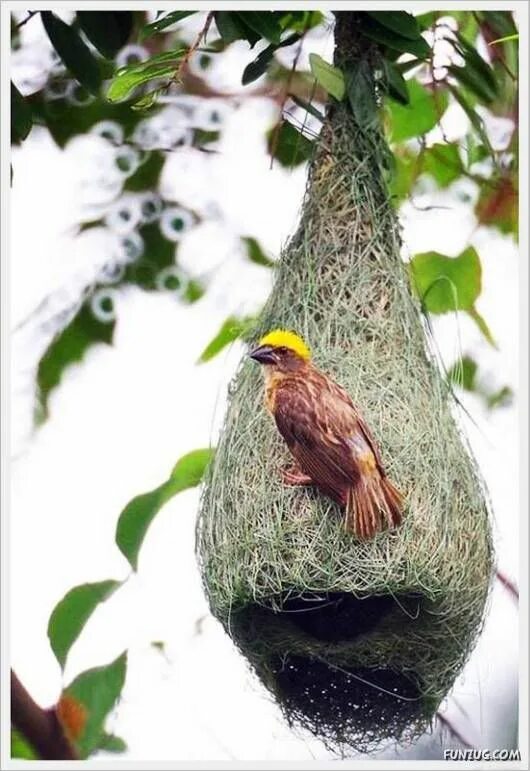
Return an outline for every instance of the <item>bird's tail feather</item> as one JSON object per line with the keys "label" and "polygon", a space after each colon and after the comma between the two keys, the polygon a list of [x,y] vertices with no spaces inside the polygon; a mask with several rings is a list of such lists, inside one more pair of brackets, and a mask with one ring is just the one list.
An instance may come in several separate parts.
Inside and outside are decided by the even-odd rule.
{"label": "bird's tail feather", "polygon": [[402,520],[402,495],[387,477],[374,474],[369,476],[363,475],[348,491],[346,503],[345,529],[362,539],[368,539],[386,527],[392,529],[400,525]]}

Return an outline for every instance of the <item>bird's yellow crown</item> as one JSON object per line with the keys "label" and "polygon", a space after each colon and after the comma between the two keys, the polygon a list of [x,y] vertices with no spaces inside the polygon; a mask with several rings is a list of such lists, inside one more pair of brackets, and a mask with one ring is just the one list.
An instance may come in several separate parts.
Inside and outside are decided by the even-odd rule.
{"label": "bird's yellow crown", "polygon": [[282,347],[286,347],[293,351],[305,361],[309,360],[311,356],[310,350],[302,338],[294,332],[281,329],[276,329],[267,333],[259,342],[259,346],[266,345],[277,348]]}

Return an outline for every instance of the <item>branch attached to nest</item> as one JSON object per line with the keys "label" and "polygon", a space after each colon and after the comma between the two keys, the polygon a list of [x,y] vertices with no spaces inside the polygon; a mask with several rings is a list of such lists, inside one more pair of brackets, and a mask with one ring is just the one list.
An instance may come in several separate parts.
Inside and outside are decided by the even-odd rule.
{"label": "branch attached to nest", "polygon": [[13,671],[11,671],[11,723],[33,747],[40,759],[47,760],[78,760],[79,756],[74,748],[67,738],[57,716],[55,708],[43,709],[33,700]]}

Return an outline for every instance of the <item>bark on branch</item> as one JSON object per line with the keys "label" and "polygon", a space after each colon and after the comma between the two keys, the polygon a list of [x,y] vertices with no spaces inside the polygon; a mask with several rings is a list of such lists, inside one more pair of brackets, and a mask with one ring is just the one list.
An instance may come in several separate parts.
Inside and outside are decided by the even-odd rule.
{"label": "bark on branch", "polygon": [[41,708],[31,697],[13,671],[11,671],[11,723],[31,745],[39,757],[44,760],[78,760],[79,756],[65,735],[54,708],[46,709]]}

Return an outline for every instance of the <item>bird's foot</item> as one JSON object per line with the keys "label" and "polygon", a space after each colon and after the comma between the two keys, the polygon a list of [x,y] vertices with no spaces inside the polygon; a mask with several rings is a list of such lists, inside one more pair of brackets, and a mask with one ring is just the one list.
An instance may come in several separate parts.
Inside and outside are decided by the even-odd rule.
{"label": "bird's foot", "polygon": [[280,474],[284,484],[290,486],[297,486],[312,485],[312,478],[303,473],[301,469],[297,466],[288,466],[290,467],[280,469]]}

